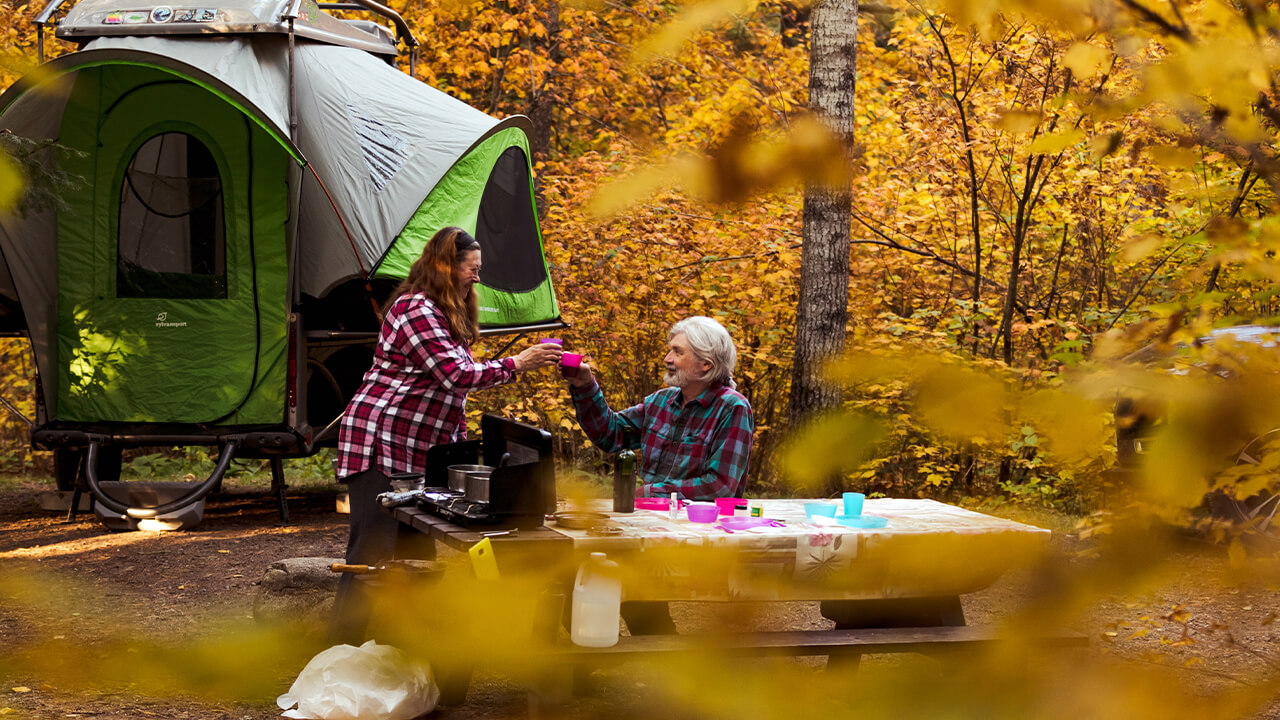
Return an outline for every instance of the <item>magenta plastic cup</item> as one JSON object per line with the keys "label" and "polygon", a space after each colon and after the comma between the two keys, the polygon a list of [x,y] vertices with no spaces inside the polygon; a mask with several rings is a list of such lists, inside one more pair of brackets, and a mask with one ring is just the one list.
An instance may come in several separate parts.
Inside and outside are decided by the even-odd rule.
{"label": "magenta plastic cup", "polygon": [[721,497],[715,499],[715,504],[719,515],[724,516],[731,516],[735,514],[736,508],[740,507],[747,508],[747,500],[734,497]]}
{"label": "magenta plastic cup", "polygon": [[574,353],[564,352],[561,357],[560,366],[567,368],[579,368],[581,365],[582,355]]}
{"label": "magenta plastic cup", "polygon": [[542,344],[546,344],[563,345],[562,339],[557,338],[543,338],[538,341]]}

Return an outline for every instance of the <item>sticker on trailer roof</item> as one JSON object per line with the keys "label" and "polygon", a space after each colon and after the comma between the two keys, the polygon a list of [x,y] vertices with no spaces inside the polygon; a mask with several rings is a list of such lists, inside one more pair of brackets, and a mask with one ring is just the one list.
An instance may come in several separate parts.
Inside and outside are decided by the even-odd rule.
{"label": "sticker on trailer roof", "polygon": [[194,10],[190,9],[184,9],[176,12],[172,22],[189,22],[193,21]]}
{"label": "sticker on trailer roof", "polygon": [[217,11],[216,9],[201,8],[193,10],[193,22],[211,22],[216,19]]}
{"label": "sticker on trailer roof", "polygon": [[150,16],[148,12],[142,11],[134,11],[125,14],[124,19],[125,24],[139,24],[148,22]]}
{"label": "sticker on trailer roof", "polygon": [[122,24],[125,15],[121,12],[111,12],[106,15],[103,21],[104,24]]}
{"label": "sticker on trailer roof", "polygon": [[167,6],[157,6],[150,12],[150,20],[154,23],[168,23],[173,16],[173,12],[171,8]]}

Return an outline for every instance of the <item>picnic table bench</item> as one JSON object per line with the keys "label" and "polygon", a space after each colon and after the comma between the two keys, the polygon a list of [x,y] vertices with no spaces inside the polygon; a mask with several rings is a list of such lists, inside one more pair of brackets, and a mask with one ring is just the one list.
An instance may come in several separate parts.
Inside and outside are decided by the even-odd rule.
{"label": "picnic table bench", "polygon": [[[601,648],[586,648],[574,646],[560,646],[548,651],[545,656],[549,661],[567,664],[597,664],[610,661],[624,661],[664,654],[708,651],[727,656],[796,656],[917,652],[930,653],[975,649],[1006,639],[992,629],[967,626],[934,626],[928,627],[832,629],[789,631],[768,631],[671,635],[622,636],[617,645]],[[1078,647],[1087,645],[1087,637],[1079,633],[1059,632],[1020,639],[1036,647]]]}

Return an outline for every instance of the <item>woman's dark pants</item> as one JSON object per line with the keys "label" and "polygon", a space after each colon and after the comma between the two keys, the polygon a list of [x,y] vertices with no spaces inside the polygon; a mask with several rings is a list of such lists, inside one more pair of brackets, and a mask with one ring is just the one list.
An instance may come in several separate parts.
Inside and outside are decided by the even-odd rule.
{"label": "woman's dark pants", "polygon": [[[399,523],[377,503],[377,495],[391,490],[389,478],[380,471],[371,469],[350,477],[347,481],[350,509],[350,533],[345,559],[348,564],[372,565],[395,558],[434,559],[434,546],[429,537]],[[359,581],[353,573],[343,573],[338,585],[329,637],[334,644],[344,643],[358,645],[363,642],[372,611],[372,599],[366,583]]]}

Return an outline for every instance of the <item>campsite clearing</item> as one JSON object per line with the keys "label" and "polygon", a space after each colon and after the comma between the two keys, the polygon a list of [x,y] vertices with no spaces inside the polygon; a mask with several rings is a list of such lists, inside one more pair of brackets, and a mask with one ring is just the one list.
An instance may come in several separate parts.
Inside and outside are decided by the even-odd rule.
{"label": "campsite clearing", "polygon": [[[290,496],[294,524],[280,526],[271,499],[260,492],[213,498],[201,525],[190,531],[160,534],[108,532],[89,515],[67,525],[59,515],[39,510],[34,498],[51,484],[22,480],[0,484],[0,566],[7,570],[51,572],[71,578],[89,590],[59,622],[55,632],[65,641],[92,645],[106,633],[126,627],[173,644],[251,624],[257,580],[272,561],[289,557],[342,555],[346,537],[346,517],[333,512],[334,495],[314,490]],[[1280,647],[1280,623],[1266,621],[1280,615],[1280,596],[1265,587],[1224,585],[1228,568],[1221,548],[1190,544],[1178,550],[1178,574],[1161,585],[1131,597],[1113,597],[1095,605],[1084,619],[1093,648],[1069,651],[1176,667],[1198,694],[1253,681]],[[71,691],[43,678],[6,670],[0,704],[30,718],[96,717],[105,720],[135,720],[146,717],[266,720],[280,714],[266,699],[234,704],[205,702],[189,697],[149,697],[144,687],[119,687],[91,693]],[[577,715],[607,709],[619,716],[642,713],[648,671],[630,664],[595,674],[594,691],[574,699],[567,709]],[[525,710],[526,694],[518,684],[500,675],[479,675],[466,705],[439,711],[436,716],[449,719],[518,716]],[[1028,595],[1033,583],[1025,574],[1009,575],[987,590],[965,597],[965,612],[976,622],[993,621]],[[814,603],[782,603],[769,607],[771,626],[810,629],[825,625]],[[0,646],[20,647],[46,628],[0,604]],[[862,671],[870,677],[933,661],[913,656],[870,656]],[[695,630],[714,621],[710,609],[697,603],[675,603],[674,618],[682,630]],[[1060,536],[1054,541],[1060,551],[1069,552],[1082,546],[1074,537]],[[285,691],[298,668],[281,668],[278,691]],[[1255,717],[1280,719],[1280,702],[1274,702]],[[1193,641],[1173,647],[1186,629]],[[794,660],[818,668],[821,660]]]}

